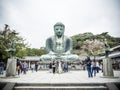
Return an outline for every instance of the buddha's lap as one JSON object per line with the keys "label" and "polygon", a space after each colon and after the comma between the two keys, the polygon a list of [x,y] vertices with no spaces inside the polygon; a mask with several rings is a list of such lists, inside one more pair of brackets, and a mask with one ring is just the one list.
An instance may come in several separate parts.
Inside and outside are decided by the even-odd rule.
{"label": "buddha's lap", "polygon": [[66,54],[61,55],[63,54],[60,55],[48,54],[44,55],[43,56],[42,54],[41,59],[51,59],[55,58],[53,59],[58,58],[66,59],[67,58],[68,59],[73,58],[74,60],[74,58],[77,59],[78,59],[78,56],[74,54],[68,54],[64,55]]}

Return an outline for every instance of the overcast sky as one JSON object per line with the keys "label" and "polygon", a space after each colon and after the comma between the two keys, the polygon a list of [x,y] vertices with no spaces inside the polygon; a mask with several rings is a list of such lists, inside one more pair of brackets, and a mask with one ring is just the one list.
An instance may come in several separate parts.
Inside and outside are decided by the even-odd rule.
{"label": "overcast sky", "polygon": [[6,24],[10,25],[10,28],[15,30],[20,33],[20,37],[21,36],[27,40],[25,41],[30,43],[32,48],[39,48],[43,46],[45,46],[45,42],[47,38],[53,35],[54,35],[53,25],[57,22],[61,21],[64,25],[65,23],[65,35],[68,36],[72,36],[76,34],[88,32],[92,32],[94,34],[100,34],[103,32],[109,32],[109,34],[113,36],[118,37],[120,36],[120,0],[0,0],[0,29],[3,29],[5,23]]}

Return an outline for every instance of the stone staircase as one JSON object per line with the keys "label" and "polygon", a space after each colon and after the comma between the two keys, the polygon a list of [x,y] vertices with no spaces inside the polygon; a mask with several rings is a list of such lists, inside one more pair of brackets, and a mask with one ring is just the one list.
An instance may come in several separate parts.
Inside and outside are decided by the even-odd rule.
{"label": "stone staircase", "polygon": [[47,84],[48,83],[43,84],[42,82],[42,84],[38,83],[39,84],[35,83],[16,83],[13,89],[14,90],[109,90],[107,86],[105,85],[107,84],[99,83],[63,83],[65,84],[61,83]]}

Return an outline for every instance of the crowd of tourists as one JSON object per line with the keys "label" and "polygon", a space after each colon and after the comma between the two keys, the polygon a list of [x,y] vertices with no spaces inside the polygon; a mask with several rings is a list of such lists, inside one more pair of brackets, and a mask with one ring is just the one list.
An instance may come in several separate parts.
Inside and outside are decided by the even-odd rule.
{"label": "crowd of tourists", "polygon": [[[17,73],[15,74],[19,75],[22,74],[26,74],[29,69],[28,63],[26,61],[22,62],[21,61],[17,61],[16,69]],[[38,64],[33,62],[30,64],[31,73],[32,72],[36,71],[37,73],[38,69]]]}
{"label": "crowd of tourists", "polygon": [[[88,74],[88,77],[92,77],[96,76],[97,73],[99,73],[99,71],[103,72],[103,66],[102,62],[99,62],[95,60],[91,60],[89,56],[83,61],[80,61],[79,65],[76,65],[80,67],[79,69],[82,70],[87,70]],[[25,61],[21,61],[17,60],[16,67],[16,75],[25,74],[26,74],[28,70],[31,70],[32,74],[33,72],[37,72],[39,69],[43,69],[38,67],[40,67],[37,62],[31,62],[29,67],[28,63]],[[67,62],[59,61],[61,62],[57,61],[52,61],[54,62],[50,62],[48,68],[49,68],[49,72],[54,74],[57,73],[61,73],[68,72],[70,68],[71,70],[73,66],[71,65]],[[6,70],[6,64],[2,61],[0,61],[0,75],[3,75],[4,73],[5,68]],[[116,69],[120,69],[120,64],[119,62],[115,62],[114,64],[113,62],[113,69],[118,70]]]}
{"label": "crowd of tourists", "polygon": [[49,63],[49,69],[50,73],[54,73],[54,75],[57,71],[59,73],[60,71],[60,73],[64,72],[68,72],[68,62],[64,62],[62,61],[58,62],[57,60],[57,62],[53,61],[54,62]]}
{"label": "crowd of tourists", "polygon": [[17,73],[15,73],[19,75],[23,73],[24,74],[26,74],[28,70],[28,65],[25,61],[23,62],[17,61],[16,69]]}
{"label": "crowd of tourists", "polygon": [[103,67],[102,63],[95,62],[97,61],[95,60],[91,60],[89,56],[87,56],[87,58],[85,60],[86,69],[88,72],[88,77],[91,77],[96,76],[96,73],[99,73],[100,70],[103,71]]}

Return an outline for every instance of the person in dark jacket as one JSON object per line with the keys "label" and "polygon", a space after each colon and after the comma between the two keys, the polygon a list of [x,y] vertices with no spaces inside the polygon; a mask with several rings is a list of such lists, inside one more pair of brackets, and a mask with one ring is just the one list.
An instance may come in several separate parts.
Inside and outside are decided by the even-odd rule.
{"label": "person in dark jacket", "polygon": [[55,70],[56,68],[55,63],[54,61],[52,65],[53,73],[54,74],[55,74]]}
{"label": "person in dark jacket", "polygon": [[2,74],[3,76],[4,70],[5,64],[3,64],[5,63],[1,61],[0,64],[0,74]]}
{"label": "person in dark jacket", "polygon": [[38,63],[36,61],[35,66],[35,70],[37,73],[38,69]]}
{"label": "person in dark jacket", "polygon": [[20,76],[20,69],[21,65],[19,59],[17,62],[17,67],[16,68],[18,76],[19,74]]}
{"label": "person in dark jacket", "polygon": [[88,73],[88,77],[92,77],[91,65],[91,61],[89,56],[88,55],[85,61],[86,61],[86,66]]}
{"label": "person in dark jacket", "polygon": [[52,71],[52,63],[49,63],[49,68],[51,74]]}

